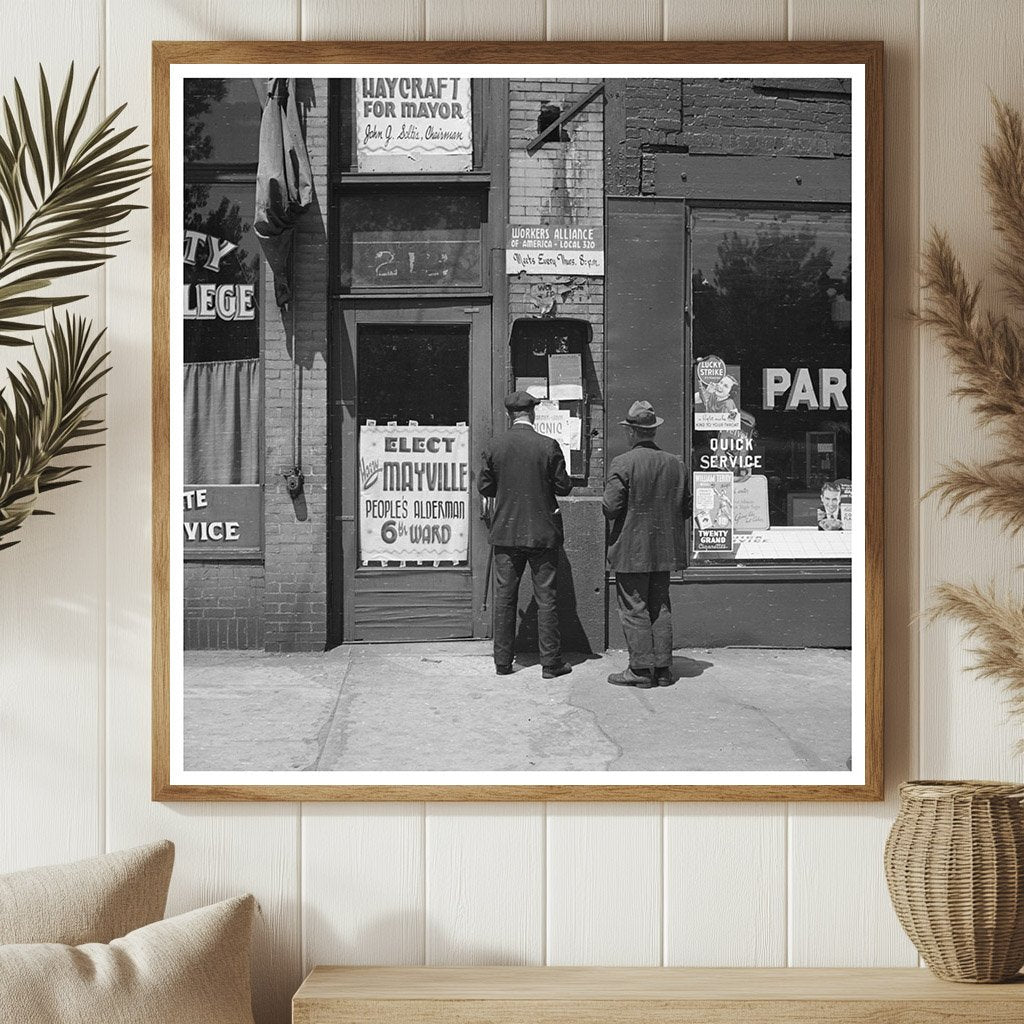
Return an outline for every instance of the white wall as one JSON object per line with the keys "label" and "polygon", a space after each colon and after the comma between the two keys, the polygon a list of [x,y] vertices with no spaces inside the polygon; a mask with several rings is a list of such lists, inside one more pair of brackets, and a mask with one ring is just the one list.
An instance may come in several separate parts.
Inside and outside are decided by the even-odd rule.
{"label": "white wall", "polygon": [[0,44],[0,90],[8,95],[15,74],[33,90],[37,61],[58,77],[73,58],[81,74],[101,64],[107,108],[124,101],[148,139],[150,39],[227,38],[884,39],[887,45],[887,743],[888,801],[861,805],[162,805],[149,802],[149,512],[150,232],[145,214],[132,220],[133,244],[89,283],[94,315],[107,322],[114,367],[107,400],[108,446],[79,486],[49,499],[57,517],[32,521],[14,550],[0,554],[0,871],[88,855],[165,835],[179,844],[171,911],[250,889],[267,915],[258,942],[257,989],[261,1024],[286,1021],[288,999],[305,969],[315,962],[802,965],[912,965],[918,960],[890,910],[880,865],[899,781],[919,775],[1024,778],[1011,753],[1022,728],[1007,723],[995,688],[969,677],[959,629],[948,624],[920,629],[912,619],[932,582],[943,577],[1009,580],[1021,556],[992,528],[961,519],[945,522],[916,498],[941,462],[984,445],[965,411],[946,398],[950,380],[935,340],[918,337],[905,314],[915,304],[918,237],[931,223],[946,225],[975,272],[986,273],[993,244],[977,176],[980,144],[992,134],[987,90],[1024,107],[1024,4],[1013,0],[414,0],[36,0],[20,5]]}

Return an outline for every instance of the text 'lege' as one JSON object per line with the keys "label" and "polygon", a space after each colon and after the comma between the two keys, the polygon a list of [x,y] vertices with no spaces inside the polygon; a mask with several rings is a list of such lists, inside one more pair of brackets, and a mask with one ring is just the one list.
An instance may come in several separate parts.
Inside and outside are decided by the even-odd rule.
{"label": "text 'lege'", "polygon": [[256,309],[255,286],[251,284],[225,284],[202,283],[193,285],[184,284],[183,299],[183,317],[187,320],[202,320],[245,321],[255,319]]}

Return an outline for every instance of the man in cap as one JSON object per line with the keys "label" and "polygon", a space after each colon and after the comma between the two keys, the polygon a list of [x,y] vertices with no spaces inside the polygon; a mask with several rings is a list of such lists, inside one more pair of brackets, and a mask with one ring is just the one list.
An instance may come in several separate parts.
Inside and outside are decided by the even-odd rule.
{"label": "man in cap", "polygon": [[495,499],[490,527],[495,582],[494,611],[494,657],[497,675],[512,673],[519,587],[527,562],[531,569],[537,607],[539,647],[543,678],[550,679],[572,671],[562,658],[556,598],[556,573],[559,551],[563,543],[563,525],[556,497],[568,495],[572,487],[560,446],[555,440],[537,433],[533,426],[538,400],[525,391],[515,391],[504,400],[512,422],[509,430],[492,438],[482,454],[482,466],[478,481],[479,494]]}
{"label": "man in cap", "polygon": [[609,521],[608,554],[609,567],[615,572],[618,609],[629,652],[629,665],[625,671],[609,676],[609,683],[647,688],[671,685],[672,629],[669,583],[670,571],[681,566],[684,553],[684,529],[685,476],[680,458],[660,449],[655,442],[656,430],[664,421],[645,400],[632,404],[625,420],[620,422],[629,429],[631,449],[612,461],[603,498],[603,512]]}

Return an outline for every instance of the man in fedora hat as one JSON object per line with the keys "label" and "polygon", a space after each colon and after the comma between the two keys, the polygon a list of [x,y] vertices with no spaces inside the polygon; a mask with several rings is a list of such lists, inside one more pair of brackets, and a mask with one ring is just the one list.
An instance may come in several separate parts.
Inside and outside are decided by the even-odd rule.
{"label": "man in fedora hat", "polygon": [[637,401],[631,406],[625,420],[620,422],[629,429],[631,449],[612,461],[603,498],[603,511],[609,522],[608,553],[609,567],[615,572],[618,609],[629,652],[629,664],[625,671],[609,676],[609,683],[647,688],[671,685],[672,629],[669,583],[670,571],[681,566],[684,553],[684,529],[685,476],[680,458],[660,449],[655,442],[656,430],[664,421],[647,401]]}
{"label": "man in fedora hat", "polygon": [[498,675],[512,673],[519,587],[527,562],[531,569],[537,609],[539,649],[543,678],[551,679],[572,671],[562,658],[556,598],[556,574],[559,552],[563,542],[563,525],[556,497],[568,495],[573,487],[560,446],[554,439],[541,435],[533,429],[537,399],[525,391],[515,391],[504,400],[512,422],[509,430],[492,438],[482,454],[482,466],[478,480],[478,493],[495,501],[490,526],[495,585],[493,613],[494,659]]}

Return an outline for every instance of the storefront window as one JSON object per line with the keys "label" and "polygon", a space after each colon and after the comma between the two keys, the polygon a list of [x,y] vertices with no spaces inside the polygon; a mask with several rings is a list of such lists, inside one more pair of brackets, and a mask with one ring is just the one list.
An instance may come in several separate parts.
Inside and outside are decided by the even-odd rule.
{"label": "storefront window", "polygon": [[437,185],[416,190],[362,193],[341,196],[337,205],[337,225],[340,260],[340,287],[344,290],[398,288],[443,289],[453,287],[479,287],[482,283],[481,227],[486,217],[486,191],[477,188],[461,189]]}
{"label": "storefront window", "polygon": [[850,389],[851,343],[851,245],[849,212],[695,209],[690,220],[693,415],[691,455],[694,525],[691,537],[691,564],[777,560],[850,560],[854,508],[852,488]]}
{"label": "storefront window", "polygon": [[259,480],[260,401],[257,243],[251,229],[253,192],[247,188],[192,184],[185,187],[184,284],[184,388],[186,443],[185,481],[209,484],[257,484]]}
{"label": "storefront window", "polygon": [[186,363],[219,360],[259,359],[259,248],[252,226],[255,187],[191,183],[184,187],[184,271],[185,359]]}
{"label": "storefront window", "polygon": [[[260,340],[259,249],[252,227],[255,198],[255,173],[243,161],[256,160],[261,110],[252,80],[192,79],[185,82],[185,134],[183,272],[183,383],[185,559],[258,558],[262,548],[262,441]],[[229,184],[223,181],[207,164],[216,163],[228,170]]]}
{"label": "storefront window", "polygon": [[257,161],[262,98],[266,95],[266,79],[239,78],[235,79],[209,78],[195,78],[184,81],[184,108],[185,128],[184,155],[186,163],[222,163],[239,164]]}

